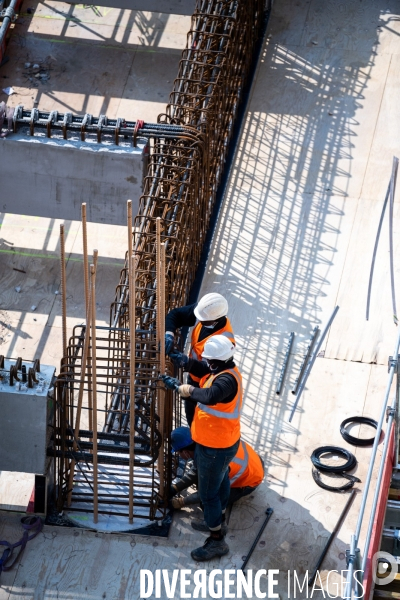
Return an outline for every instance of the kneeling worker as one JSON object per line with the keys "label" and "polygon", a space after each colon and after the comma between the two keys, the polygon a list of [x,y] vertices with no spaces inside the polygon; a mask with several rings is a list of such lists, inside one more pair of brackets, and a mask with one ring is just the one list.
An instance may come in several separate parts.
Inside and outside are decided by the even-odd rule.
{"label": "kneeling worker", "polygon": [[[230,493],[229,500],[229,504],[232,504],[241,498],[250,494],[261,484],[264,476],[264,467],[262,459],[247,442],[241,440],[238,452],[229,465]],[[172,450],[178,453],[181,458],[185,459],[194,458],[195,445],[191,437],[190,429],[187,427],[180,427],[172,431],[171,438]],[[194,464],[193,467],[171,486],[171,496],[174,496],[180,492],[197,483],[198,475]],[[173,508],[178,509],[187,506],[198,504],[200,500],[198,492],[182,497],[172,498],[172,504]]]}
{"label": "kneeling worker", "polygon": [[193,529],[209,531],[210,535],[203,546],[192,551],[191,555],[194,560],[199,561],[209,560],[217,556],[224,556],[230,551],[220,527],[225,518],[225,511],[229,501],[230,487],[228,472],[230,463],[237,454],[240,442],[240,416],[243,397],[241,376],[233,360],[235,347],[231,341],[222,335],[213,335],[205,344],[202,357],[206,362],[189,359],[188,372],[200,377],[200,389],[188,384],[182,385],[178,379],[164,375],[162,378],[167,388],[176,390],[183,398],[189,398],[196,404],[194,417],[191,428],[191,436],[196,443],[195,454],[195,461],[198,473],[198,489],[204,512],[204,521],[199,524],[192,523]]}

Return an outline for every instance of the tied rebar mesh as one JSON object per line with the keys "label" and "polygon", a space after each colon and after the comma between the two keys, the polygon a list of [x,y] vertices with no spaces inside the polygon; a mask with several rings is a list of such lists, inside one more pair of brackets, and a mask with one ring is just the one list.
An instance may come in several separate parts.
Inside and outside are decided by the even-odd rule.
{"label": "tied rebar mesh", "polygon": [[[163,519],[167,510],[167,499],[172,470],[169,435],[173,424],[180,425],[180,404],[169,391],[162,396],[160,380],[160,341],[157,319],[156,234],[157,217],[161,219],[161,242],[165,244],[165,311],[184,304],[194,281],[223,169],[239,105],[263,25],[265,7],[262,0],[219,1],[199,0],[192,18],[190,31],[166,112],[158,116],[158,125],[149,136],[149,163],[133,231],[133,247],[136,258],[135,412],[134,515],[150,519]],[[127,254],[111,308],[110,328],[96,328],[98,422],[103,425],[98,433],[99,512],[128,516],[129,412],[129,279]],[[90,510],[93,504],[92,473],[92,432],[89,427],[90,420],[91,365],[89,356],[86,372],[82,373],[82,352],[86,330],[83,326],[75,328],[56,388],[57,409],[55,445],[58,499],[57,508],[64,508],[71,493],[70,509]],[[82,377],[86,381],[78,439],[74,437],[77,391]],[[68,489],[72,460],[76,463],[73,489]]]}

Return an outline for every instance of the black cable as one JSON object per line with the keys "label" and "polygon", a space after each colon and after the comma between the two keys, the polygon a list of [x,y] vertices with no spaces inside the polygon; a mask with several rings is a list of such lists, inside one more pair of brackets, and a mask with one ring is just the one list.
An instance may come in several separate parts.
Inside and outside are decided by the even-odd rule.
{"label": "black cable", "polygon": [[340,432],[344,440],[348,443],[355,446],[368,446],[374,444],[375,436],[371,438],[357,438],[349,434],[345,427],[350,423],[365,424],[377,429],[379,424],[374,419],[366,417],[355,417],[347,418],[341,423],[340,428]]}
{"label": "black cable", "polygon": [[[318,470],[326,472],[335,473],[340,473],[352,470],[357,466],[357,461],[354,455],[349,451],[339,447],[333,446],[323,446],[314,450],[311,456],[311,460],[313,464]],[[348,461],[342,465],[335,466],[331,465],[327,465],[321,462],[320,459],[321,455],[328,453],[337,454],[342,456],[344,458]]]}
{"label": "black cable", "polygon": [[[348,475],[346,472],[354,469],[357,465],[357,461],[354,455],[346,449],[334,446],[323,446],[314,450],[311,456],[311,460],[315,468],[312,469],[313,479],[318,486],[326,490],[340,493],[348,491],[353,487],[356,482],[361,482],[358,478],[352,475]],[[328,453],[337,454],[347,460],[344,464],[336,466],[324,464],[321,460],[321,456]],[[325,484],[321,479],[321,475],[320,471],[325,474],[330,474],[334,479],[343,478],[348,479],[349,482],[341,486],[336,487]]]}
{"label": "black cable", "polygon": [[349,480],[349,482],[341,486],[336,487],[334,486],[330,486],[324,483],[321,479],[320,472],[316,469],[312,469],[313,478],[316,484],[320,487],[326,490],[334,492],[342,493],[351,490],[355,483],[361,481],[357,477],[347,474],[343,472],[337,475],[337,478],[334,474],[333,477],[335,479],[345,478]]}

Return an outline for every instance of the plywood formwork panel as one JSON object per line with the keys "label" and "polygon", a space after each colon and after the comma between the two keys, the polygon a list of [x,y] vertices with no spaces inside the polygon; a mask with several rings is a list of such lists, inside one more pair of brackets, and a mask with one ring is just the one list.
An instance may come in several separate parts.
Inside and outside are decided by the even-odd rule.
{"label": "plywood formwork panel", "polygon": [[[383,203],[365,199],[360,199],[338,294],[337,302],[341,308],[329,334],[326,352],[326,357],[387,365],[388,358],[393,352],[397,330],[394,324],[390,283],[389,256],[388,216],[384,221],[376,261],[372,286],[371,301],[369,321],[366,321],[366,310],[368,286],[371,262],[376,233]],[[394,213],[394,255],[398,257],[400,249],[398,232],[400,211],[399,203],[396,203]],[[400,268],[395,260],[395,281],[399,278]]]}
{"label": "plywood formwork panel", "polygon": [[[399,114],[396,99],[400,85],[400,43],[398,54],[391,56],[391,61],[388,73],[379,117],[371,146],[362,192],[363,197],[370,199],[379,203],[383,202],[391,172],[391,164],[393,156],[399,157],[400,153],[400,142],[397,133],[399,126]],[[396,197],[396,201],[399,202],[400,196],[397,191]]]}
{"label": "plywood formwork panel", "polygon": [[357,203],[354,199],[345,199],[338,197],[322,197],[305,194],[293,196],[282,202],[282,195],[270,192],[263,195],[256,191],[237,192],[231,187],[229,193],[230,201],[223,207],[217,228],[224,234],[214,238],[203,286],[202,293],[218,290],[226,295],[229,305],[229,313],[238,341],[238,347],[249,360],[262,359],[272,350],[284,350],[290,330],[296,332],[294,350],[309,337],[312,327],[325,322],[333,309],[349,242]]}
{"label": "plywood formwork panel", "polygon": [[258,72],[249,110],[245,131],[240,142],[241,158],[237,183],[243,188],[281,194],[282,200],[287,201],[296,194],[303,193],[326,195],[340,195],[358,198],[361,192],[371,145],[379,112],[390,62],[390,55],[374,55],[367,51],[361,51],[275,44],[271,38]]}

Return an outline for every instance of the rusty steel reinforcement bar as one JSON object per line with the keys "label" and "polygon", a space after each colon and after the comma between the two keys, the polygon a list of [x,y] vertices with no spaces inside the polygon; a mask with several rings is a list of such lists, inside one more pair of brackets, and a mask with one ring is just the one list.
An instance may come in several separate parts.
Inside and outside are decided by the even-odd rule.
{"label": "rusty steel reinforcement bar", "polygon": [[295,336],[294,332],[291,332],[289,338],[285,355],[278,382],[276,390],[276,394],[279,395],[281,392],[290,357],[290,352],[293,344],[294,336]]}
{"label": "rusty steel reinforcement bar", "polygon": [[[187,301],[195,276],[222,173],[233,128],[256,48],[264,27],[264,2],[260,0],[198,0],[179,68],[165,113],[158,116],[158,124],[78,117],[19,110],[15,119],[16,126],[23,124],[46,130],[50,136],[56,129],[67,135],[71,129],[83,135],[113,136],[118,143],[127,136],[135,144],[135,135],[147,138],[149,147],[148,171],[144,181],[144,189],[133,224],[132,249],[136,258],[134,307],[135,313],[135,398],[130,397],[131,376],[130,365],[132,323],[130,319],[129,258],[127,254],[110,312],[110,327],[96,327],[95,350],[97,365],[98,464],[118,475],[121,485],[127,485],[129,472],[129,445],[131,414],[130,401],[134,402],[134,459],[133,522],[137,513],[151,520],[164,518],[167,510],[167,495],[171,478],[170,434],[173,423],[179,424],[180,403],[168,389],[160,393],[159,372],[171,372],[172,366],[168,359],[165,363],[161,352],[163,323],[157,323],[157,300],[161,299],[160,315]],[[69,343],[64,373],[57,389],[59,402],[75,416],[77,395],[83,377],[86,395],[93,384],[93,373],[88,365],[88,374],[82,373],[85,328],[77,325]],[[84,428],[79,431],[81,451],[74,451],[73,438],[63,412],[59,412],[56,423],[55,452],[59,477],[59,506],[63,504],[72,460],[93,461],[93,431],[85,431],[89,440],[83,442]],[[71,510],[82,510],[83,500],[90,507],[95,497],[77,471],[78,484],[72,491]],[[161,281],[157,274],[157,221],[165,279],[165,290],[157,289]],[[132,517],[128,496],[114,501],[125,506],[127,518]],[[82,405],[82,424],[88,421],[88,402],[85,396]],[[102,496],[98,488],[99,514],[102,510]],[[104,474],[99,469],[99,482]]]}
{"label": "rusty steel reinforcement bar", "polygon": [[313,330],[302,362],[300,368],[299,373],[296,379],[293,387],[291,391],[292,394],[296,394],[300,383],[309,360],[314,345],[318,336],[319,332],[319,328],[317,325]]}

